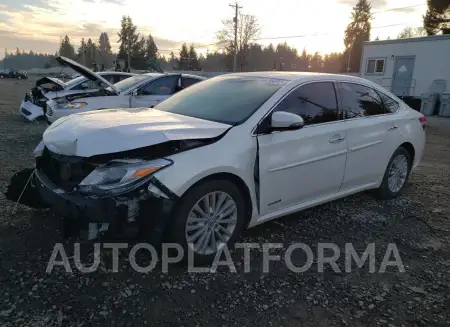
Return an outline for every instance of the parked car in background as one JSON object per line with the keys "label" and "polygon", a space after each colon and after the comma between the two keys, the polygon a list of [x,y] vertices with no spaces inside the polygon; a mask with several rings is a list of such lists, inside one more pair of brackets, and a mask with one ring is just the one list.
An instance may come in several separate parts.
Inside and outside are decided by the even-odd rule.
{"label": "parked car in background", "polygon": [[9,70],[5,70],[1,72],[0,73],[0,77],[1,79],[5,78],[22,79],[28,79],[28,73],[22,70],[11,69]]}
{"label": "parked car in background", "polygon": [[[73,94],[84,94],[96,92],[102,86],[98,86],[96,82],[84,76],[80,76],[65,82],[58,78],[50,77],[44,77],[36,81],[35,87],[25,94],[25,99],[21,102],[19,110],[20,114],[28,120],[32,121],[40,117],[45,117],[46,102],[56,97],[61,97]],[[111,71],[106,72],[107,71],[98,73],[103,78],[113,84],[117,83],[137,74],[116,72]]]}
{"label": "parked car in background", "polygon": [[102,73],[97,73],[68,58],[60,57],[55,59],[61,64],[68,66],[90,80],[95,84],[100,86],[98,92],[65,95],[56,97],[46,103],[47,105],[46,116],[48,124],[54,123],[57,119],[71,114],[101,109],[118,108],[128,108],[151,107],[168,98],[172,95],[181,90],[206,79],[206,78],[194,75],[177,73],[173,74],[155,73],[141,74],[137,75],[113,85],[102,76]]}
{"label": "parked car in background", "polygon": [[[373,190],[380,198],[391,199],[401,195],[411,171],[421,160],[425,144],[426,118],[379,85],[360,78],[342,75],[305,73],[257,72],[218,76],[192,86],[176,94],[151,109],[134,110],[116,109],[77,114],[60,119],[43,133],[43,140],[35,149],[36,169],[32,176],[35,180],[27,190],[22,202],[41,200],[40,204],[52,207],[63,216],[87,219],[93,235],[112,226],[135,232],[134,236],[150,235],[153,240],[163,238],[181,245],[185,253],[192,250],[195,260],[211,260],[222,247],[233,245],[243,230],[285,215],[366,190]],[[16,201],[34,168],[16,176],[17,185],[10,184],[8,198]]]}

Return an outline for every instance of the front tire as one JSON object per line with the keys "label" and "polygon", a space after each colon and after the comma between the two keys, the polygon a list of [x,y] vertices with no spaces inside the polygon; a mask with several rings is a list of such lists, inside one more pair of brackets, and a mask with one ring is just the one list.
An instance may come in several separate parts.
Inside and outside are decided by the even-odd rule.
{"label": "front tire", "polygon": [[408,180],[411,169],[412,163],[412,159],[410,153],[403,147],[399,147],[394,153],[391,158],[389,162],[384,175],[383,180],[380,186],[376,191],[376,194],[378,198],[386,200],[392,199],[398,197],[402,193],[405,186]]}
{"label": "front tire", "polygon": [[170,228],[170,233],[172,241],[181,245],[185,253],[184,260],[188,258],[187,253],[192,252],[195,263],[202,263],[211,262],[214,258],[217,252],[226,245],[229,249],[239,237],[243,229],[245,221],[245,202],[242,194],[235,184],[227,180],[210,180],[193,187],[187,194],[182,197],[180,206],[176,213],[174,222]]}

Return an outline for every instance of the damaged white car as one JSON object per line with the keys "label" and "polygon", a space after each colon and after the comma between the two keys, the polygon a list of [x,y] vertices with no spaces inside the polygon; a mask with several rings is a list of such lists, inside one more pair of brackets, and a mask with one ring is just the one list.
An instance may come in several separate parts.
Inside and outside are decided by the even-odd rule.
{"label": "damaged white car", "polygon": [[151,107],[164,100],[184,88],[205,80],[204,77],[186,74],[173,73],[175,74],[153,73],[140,74],[113,85],[106,80],[99,74],[67,58],[61,57],[56,58],[60,63],[70,67],[90,80],[95,81],[101,88],[96,92],[61,96],[47,102],[46,118],[49,126],[59,118],[76,113],[102,109],[119,108],[128,108]]}
{"label": "damaged white car", "polygon": [[[65,82],[58,78],[50,77],[44,77],[36,81],[35,87],[25,94],[24,100],[20,103],[19,113],[28,120],[31,121],[41,118],[45,118],[46,102],[57,97],[62,97],[74,94],[92,93],[98,91],[99,87],[95,82],[83,76],[80,76]],[[137,74],[130,73],[107,71],[102,72],[97,73],[112,84],[114,84]]]}
{"label": "damaged white car", "polygon": [[397,97],[376,84],[351,76],[270,72],[231,74],[212,78],[180,92],[153,108],[132,110],[118,109],[76,114],[59,120],[45,131],[42,141],[35,150],[36,166],[15,175],[8,189],[7,198],[17,201],[26,182],[31,179],[19,202],[35,207],[51,207],[68,220],[91,226],[91,231],[107,230],[112,233],[125,233],[131,237],[145,236],[158,242],[164,240],[179,243],[184,249],[193,251],[195,260],[210,260],[224,245],[231,246],[245,229],[294,212],[369,189],[374,189],[381,198],[390,199],[401,194],[411,170],[419,164],[424,148],[426,119],[422,114],[410,108]]}

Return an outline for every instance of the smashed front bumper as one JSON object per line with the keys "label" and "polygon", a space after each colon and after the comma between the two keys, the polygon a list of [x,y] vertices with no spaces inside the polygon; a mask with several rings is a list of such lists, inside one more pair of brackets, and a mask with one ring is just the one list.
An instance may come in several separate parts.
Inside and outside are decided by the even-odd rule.
{"label": "smashed front bumper", "polygon": [[37,118],[44,117],[44,109],[41,107],[32,103],[31,101],[22,101],[20,107],[19,111],[21,115],[30,121],[36,120]]}
{"label": "smashed front bumper", "polygon": [[64,231],[66,236],[76,235],[89,239],[93,239],[103,236],[114,239],[143,239],[156,245],[161,243],[163,238],[166,227],[172,216],[178,197],[152,176],[146,183],[117,196],[100,197],[96,196],[86,196],[76,191],[68,192],[62,189],[49,180],[42,171],[35,169],[31,182],[26,185],[25,197],[17,198],[18,191],[25,187],[26,174],[20,181],[24,185],[9,185],[8,190],[15,188],[17,192],[9,192],[8,199],[30,206],[30,198],[42,202],[39,206],[32,206],[36,208],[52,208],[54,212],[62,216],[65,222]]}

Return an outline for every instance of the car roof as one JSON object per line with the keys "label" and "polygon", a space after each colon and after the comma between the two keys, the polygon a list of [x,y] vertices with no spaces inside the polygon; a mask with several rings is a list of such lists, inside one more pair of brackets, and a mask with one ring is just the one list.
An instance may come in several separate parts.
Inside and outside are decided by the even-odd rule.
{"label": "car roof", "polygon": [[181,75],[184,77],[188,77],[198,79],[207,79],[206,77],[198,75],[190,74],[186,74],[182,73]]}
{"label": "car roof", "polygon": [[122,72],[108,71],[101,71],[103,72],[98,72],[98,74],[103,75],[113,75],[111,74],[118,75],[123,75],[130,76],[139,75],[135,73]]}
{"label": "car roof", "polygon": [[232,73],[218,76],[234,76],[253,77],[266,78],[281,79],[289,81],[316,80],[327,80],[327,79],[351,81],[368,83],[369,81],[365,79],[358,77],[349,75],[339,74],[322,73],[306,72],[273,72],[269,71],[267,72],[254,72],[236,73]]}

